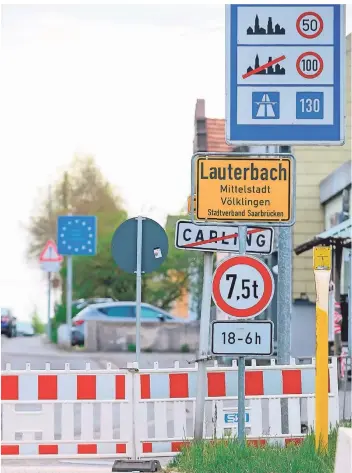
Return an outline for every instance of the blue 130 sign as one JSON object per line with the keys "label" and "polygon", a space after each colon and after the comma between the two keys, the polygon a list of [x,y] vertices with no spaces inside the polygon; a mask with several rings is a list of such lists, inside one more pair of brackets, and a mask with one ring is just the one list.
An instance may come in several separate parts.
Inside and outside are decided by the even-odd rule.
{"label": "blue 130 sign", "polygon": [[344,5],[246,5],[226,5],[226,140],[231,144],[312,144],[343,145],[345,128],[344,124],[345,14]]}

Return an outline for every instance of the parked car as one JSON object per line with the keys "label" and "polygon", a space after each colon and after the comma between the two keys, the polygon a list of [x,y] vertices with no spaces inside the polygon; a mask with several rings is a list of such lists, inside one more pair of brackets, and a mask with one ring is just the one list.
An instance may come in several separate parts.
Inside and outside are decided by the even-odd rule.
{"label": "parked car", "polygon": [[35,334],[32,324],[29,322],[17,321],[17,336],[34,336]]}
{"label": "parked car", "polygon": [[[89,320],[103,321],[116,320],[123,322],[136,320],[136,302],[111,302],[109,303],[91,304],[79,312],[72,320],[72,338],[71,342],[73,346],[84,344],[84,326],[86,321]],[[141,320],[143,323],[148,322],[175,322],[184,323],[187,321],[178,318],[161,309],[146,303],[142,303],[141,312]]]}
{"label": "parked car", "polygon": [[9,338],[15,337],[17,332],[16,327],[16,317],[13,315],[11,310],[7,308],[1,308],[1,334],[4,334]]}
{"label": "parked car", "polygon": [[108,302],[116,302],[116,300],[112,298],[105,298],[93,297],[93,298],[76,300],[72,302],[72,307],[74,307],[79,310],[84,308],[92,304],[96,304]]}

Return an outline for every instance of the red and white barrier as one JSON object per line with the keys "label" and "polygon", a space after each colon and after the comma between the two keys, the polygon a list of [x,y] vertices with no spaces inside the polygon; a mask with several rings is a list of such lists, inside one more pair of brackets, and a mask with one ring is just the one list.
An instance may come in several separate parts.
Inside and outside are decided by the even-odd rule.
{"label": "red and white barrier", "polygon": [[[31,370],[29,365],[26,370],[14,371],[9,368],[2,372],[2,454],[9,458],[34,457],[41,455],[66,458],[89,457],[129,457],[168,456],[176,454],[183,445],[192,439],[194,426],[197,366],[184,369],[177,364],[172,368],[160,369],[156,362],[153,369],[138,369],[136,364],[125,370],[94,370],[72,371],[67,364],[65,370]],[[246,370],[246,389],[247,409],[250,420],[246,423],[247,431],[247,441],[257,444],[277,442],[283,444],[302,441],[304,435],[301,431],[302,422],[307,423],[308,429],[314,427],[315,368],[313,364],[278,366],[273,359],[270,366],[256,366],[254,361]],[[206,410],[204,421],[204,432],[208,439],[220,438],[227,434],[235,435],[237,430],[236,414],[237,410],[237,366],[219,368],[216,363],[208,368]],[[336,358],[329,367],[330,382],[329,395],[329,417],[332,427],[338,422],[339,414]],[[281,397],[289,400],[289,434],[283,434],[281,430]]]}

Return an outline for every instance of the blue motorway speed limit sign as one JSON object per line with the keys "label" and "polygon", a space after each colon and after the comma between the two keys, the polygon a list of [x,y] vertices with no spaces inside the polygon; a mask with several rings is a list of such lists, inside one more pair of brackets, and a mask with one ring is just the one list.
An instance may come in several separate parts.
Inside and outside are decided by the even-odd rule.
{"label": "blue motorway speed limit sign", "polygon": [[232,4],[226,6],[226,141],[234,145],[242,144],[331,145],[340,145],[344,144],[345,123],[344,119],[345,37],[345,6],[337,4],[313,4],[255,5],[251,4],[239,5]]}

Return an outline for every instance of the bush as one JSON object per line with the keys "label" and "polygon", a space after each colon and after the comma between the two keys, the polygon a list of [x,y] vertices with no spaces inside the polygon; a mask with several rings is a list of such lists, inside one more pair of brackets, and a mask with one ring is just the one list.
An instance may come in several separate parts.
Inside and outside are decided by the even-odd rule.
{"label": "bush", "polygon": [[31,319],[32,327],[36,335],[37,334],[43,334],[45,331],[45,326],[41,319],[36,311],[32,314]]}

